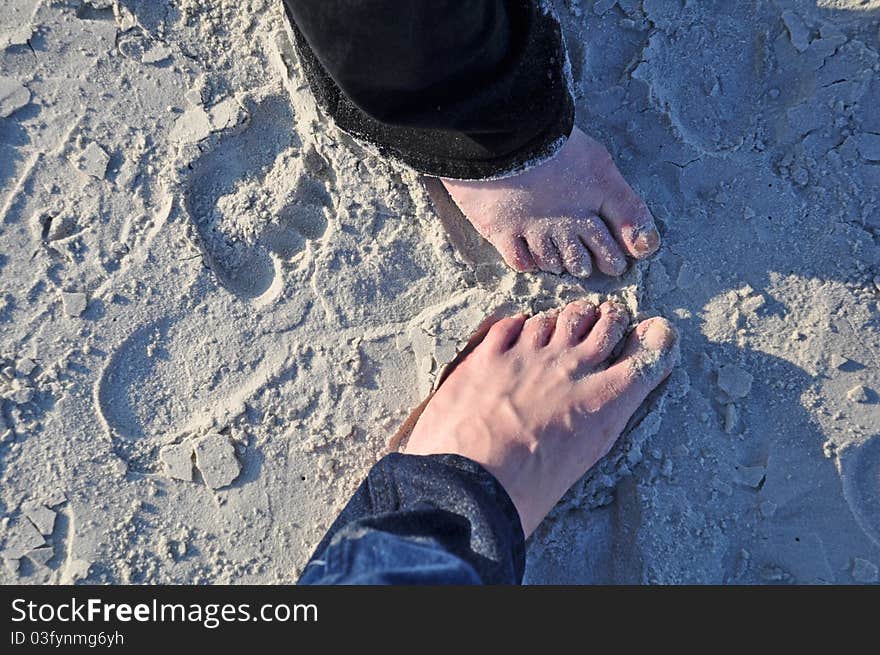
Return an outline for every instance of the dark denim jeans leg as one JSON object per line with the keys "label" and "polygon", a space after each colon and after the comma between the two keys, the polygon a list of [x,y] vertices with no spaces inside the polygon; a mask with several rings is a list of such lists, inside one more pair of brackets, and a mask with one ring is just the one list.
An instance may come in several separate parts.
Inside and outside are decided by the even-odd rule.
{"label": "dark denim jeans leg", "polygon": [[316,549],[298,583],[306,585],[333,584],[520,584],[524,569],[524,537],[518,514],[509,497],[498,481],[477,463],[457,455],[417,456],[391,453],[375,465]]}

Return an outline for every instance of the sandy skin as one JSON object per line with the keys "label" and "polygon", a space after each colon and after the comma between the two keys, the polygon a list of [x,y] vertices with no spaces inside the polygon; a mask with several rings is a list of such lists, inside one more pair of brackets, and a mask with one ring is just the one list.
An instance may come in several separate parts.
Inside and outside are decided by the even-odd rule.
{"label": "sandy skin", "polygon": [[657,317],[639,323],[628,337],[621,355],[611,362],[610,357],[629,323],[625,308],[609,301],[597,307],[585,301],[576,301],[561,309],[526,318],[523,314],[503,319],[495,324],[477,348],[455,369],[426,407],[406,445],[406,453],[421,455],[447,453],[461,454],[485,466],[501,483],[517,507],[526,536],[530,535],[572,484],[609,451],[629,419],[648,394],[672,372],[679,338],[669,322]]}
{"label": "sandy skin", "polygon": [[557,274],[565,271],[579,277],[588,277],[595,268],[608,275],[618,276],[626,270],[628,256],[638,259],[648,257],[659,248],[660,237],[651,214],[643,200],[634,192],[621,175],[608,152],[601,144],[575,128],[567,142],[554,158],[521,174],[499,180],[481,181],[442,180],[445,187],[464,214],[483,237],[493,244],[510,267],[521,272],[539,269]]}

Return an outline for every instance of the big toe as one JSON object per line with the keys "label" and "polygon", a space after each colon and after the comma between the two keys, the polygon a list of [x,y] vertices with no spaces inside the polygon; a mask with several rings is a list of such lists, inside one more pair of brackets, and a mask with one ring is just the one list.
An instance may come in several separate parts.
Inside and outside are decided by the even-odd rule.
{"label": "big toe", "polygon": [[647,397],[671,372],[677,358],[678,344],[678,334],[670,322],[661,318],[654,318],[642,322],[630,333],[622,354],[616,362],[598,375],[605,390],[600,396],[605,409],[623,425]]}
{"label": "big toe", "polygon": [[628,250],[635,258],[640,259],[648,257],[654,253],[659,249],[661,238],[652,218],[648,218],[642,222],[637,224],[625,227],[622,231],[624,242]]}
{"label": "big toe", "polygon": [[643,349],[653,352],[664,354],[671,352],[674,348],[677,342],[677,332],[674,326],[667,319],[660,317],[645,320],[638,325],[634,331],[636,335],[636,340]]}
{"label": "big toe", "polygon": [[654,253],[660,246],[660,235],[653,217],[645,202],[631,188],[612,164],[607,173],[610,192],[603,202],[599,213],[623,248],[636,259],[643,259]]}
{"label": "big toe", "polygon": [[639,323],[629,336],[621,357],[608,370],[621,377],[621,383],[637,392],[646,395],[670,374],[677,358],[679,337],[676,329],[669,321],[661,317],[655,317]]}

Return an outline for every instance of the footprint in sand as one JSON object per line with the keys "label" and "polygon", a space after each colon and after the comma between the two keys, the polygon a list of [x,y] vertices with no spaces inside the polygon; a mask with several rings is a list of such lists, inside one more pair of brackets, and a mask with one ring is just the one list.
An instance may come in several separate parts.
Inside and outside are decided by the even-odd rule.
{"label": "footprint in sand", "polygon": [[243,127],[223,137],[190,165],[192,171],[184,182],[184,207],[189,216],[207,263],[223,285],[240,297],[256,300],[272,300],[280,290],[280,272],[283,262],[291,259],[306,247],[307,242],[321,239],[327,228],[327,212],[333,204],[324,179],[331,173],[311,147],[302,147],[294,130],[294,117],[288,99],[278,96],[270,96],[255,105]]}
{"label": "footprint in sand", "polygon": [[[127,462],[129,470],[151,472],[156,469],[159,448],[185,433],[197,432],[208,426],[235,416],[243,410],[244,402],[281,374],[292,375],[290,353],[271,333],[255,337],[250,330],[240,330],[207,311],[197,311],[178,319],[171,317],[161,319],[138,329],[122,342],[108,362],[100,377],[94,393],[99,414],[112,441],[115,453]],[[206,323],[217,327],[206,332]]]}
{"label": "footprint in sand", "polygon": [[840,464],[844,495],[857,522],[868,537],[880,547],[880,435],[875,435],[861,445],[849,448],[841,453]]}

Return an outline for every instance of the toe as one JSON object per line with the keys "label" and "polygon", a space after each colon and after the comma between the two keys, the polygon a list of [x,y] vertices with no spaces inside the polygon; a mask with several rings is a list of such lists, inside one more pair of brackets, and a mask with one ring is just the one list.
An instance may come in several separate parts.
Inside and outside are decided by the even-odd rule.
{"label": "toe", "polygon": [[512,347],[517,341],[521,333],[527,318],[524,314],[516,314],[518,315],[504,318],[494,323],[487,333],[479,347],[495,353],[505,351]]}
{"label": "toe", "polygon": [[586,247],[577,234],[569,230],[562,230],[556,233],[554,240],[559,250],[565,270],[567,270],[572,276],[585,278],[590,276],[592,269],[590,254]]}
{"label": "toe", "polygon": [[592,367],[599,366],[608,358],[622,337],[628,324],[628,314],[626,309],[621,303],[608,301],[599,306],[599,318],[579,347],[585,364]]}
{"label": "toe", "polygon": [[660,236],[651,213],[644,202],[630,187],[616,168],[612,166],[613,170],[609,174],[607,180],[609,191],[604,200],[600,209],[600,213],[611,232],[621,246],[632,256],[638,259],[648,257],[658,249],[660,244]]}
{"label": "toe", "polygon": [[526,234],[525,238],[531,251],[533,259],[538,268],[545,271],[558,274],[563,270],[561,257],[557,247],[548,232],[542,231],[540,232],[531,232]]}
{"label": "toe", "polygon": [[519,272],[525,272],[535,270],[536,266],[531,253],[527,244],[523,237],[510,235],[503,237],[497,239],[494,244],[505,261],[511,268]]}
{"label": "toe", "polygon": [[578,221],[578,232],[580,237],[592,253],[598,269],[607,275],[614,276],[620,276],[626,269],[626,257],[606,225],[598,216],[589,216]]}
{"label": "toe", "polygon": [[643,321],[634,329],[628,338],[624,349],[619,359],[602,374],[608,374],[612,386],[635,396],[629,399],[633,411],[655,387],[671,373],[677,357],[679,339],[677,331],[667,319],[657,317]]}
{"label": "toe", "polygon": [[673,351],[677,344],[678,338],[676,329],[667,319],[660,317],[655,317],[643,321],[634,328],[618,361],[629,359],[643,361],[656,359],[656,355],[665,355]]}
{"label": "toe", "polygon": [[559,314],[559,310],[549,310],[551,311],[542,312],[528,319],[523,328],[520,342],[540,349],[549,343],[554,332]]}
{"label": "toe", "polygon": [[563,309],[557,321],[554,337],[570,347],[579,343],[593,326],[598,318],[599,314],[598,308],[591,302],[584,300],[579,300],[570,303]]}
{"label": "toe", "polygon": [[[583,380],[585,405],[590,411],[603,412],[614,427],[608,433],[618,436],[625,424],[647,397],[671,372],[677,358],[678,336],[673,326],[666,319],[655,318],[643,322],[635,328],[628,339],[622,356],[608,368]],[[613,443],[612,439],[603,445],[606,453]]]}

